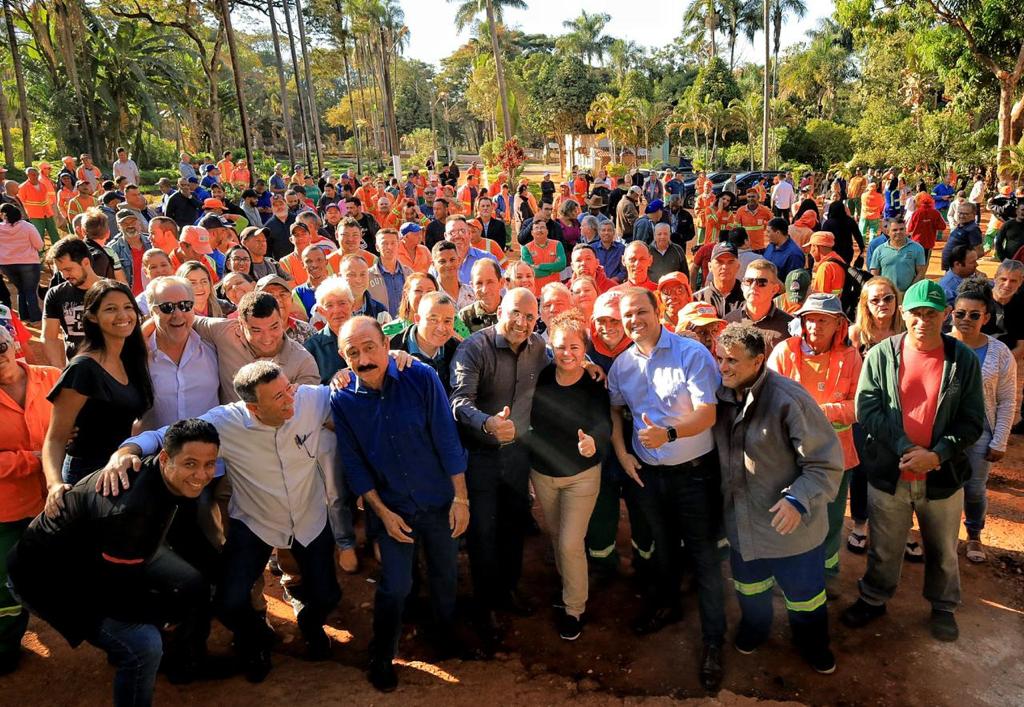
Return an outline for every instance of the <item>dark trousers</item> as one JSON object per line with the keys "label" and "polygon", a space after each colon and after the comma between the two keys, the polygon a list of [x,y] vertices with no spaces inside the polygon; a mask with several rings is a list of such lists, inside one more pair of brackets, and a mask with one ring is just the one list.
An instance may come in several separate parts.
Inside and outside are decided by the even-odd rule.
{"label": "dark trousers", "polygon": [[[224,625],[235,633],[236,642],[246,650],[255,651],[269,647],[274,635],[259,614],[253,609],[250,595],[254,582],[260,577],[273,549],[265,543],[242,522],[231,518],[224,548],[224,574],[215,599],[216,612]],[[328,614],[340,600],[341,592],[335,573],[333,557],[334,539],[327,523],[316,538],[305,547],[295,539],[289,548],[299,566],[303,580],[301,588],[296,588],[293,594],[298,625],[304,636],[313,635],[322,628]]]}
{"label": "dark trousers", "polygon": [[765,641],[770,633],[773,617],[773,587],[777,583],[783,591],[794,641],[801,652],[813,653],[828,648],[829,642],[825,586],[824,545],[807,552],[792,556],[744,561],[734,548],[730,558],[734,583],[742,614],[740,630],[756,644]]}
{"label": "dark trousers", "polygon": [[30,264],[2,265],[0,269],[7,278],[14,284],[18,291],[18,315],[24,322],[37,322],[43,319],[37,291],[40,279],[40,267],[38,263]]}
{"label": "dark trousers", "polygon": [[431,598],[436,624],[441,631],[450,630],[456,614],[458,540],[451,537],[447,509],[430,509],[402,517],[412,530],[409,534],[416,543],[402,543],[390,537],[375,514],[367,513],[368,525],[374,525],[381,556],[380,580],[376,590],[373,623],[374,636],[371,645],[371,660],[389,663],[395,657],[402,628],[402,617],[406,600],[412,589],[418,547],[422,547],[426,557]]}
{"label": "dark trousers", "polygon": [[781,209],[773,206],[772,210],[775,217],[784,219],[787,223],[790,223],[790,209]]}
{"label": "dark trousers", "polygon": [[646,519],[635,500],[641,489],[632,479],[625,475],[614,456],[605,460],[602,469],[601,488],[587,529],[586,544],[588,557],[592,566],[602,568],[607,571],[613,571],[620,565],[616,545],[620,516],[620,503],[624,498],[629,517],[630,533],[633,552],[632,566],[639,572],[645,571],[653,554],[653,543]]}
{"label": "dark trousers", "polygon": [[0,667],[16,661],[21,651],[20,643],[28,625],[29,615],[8,587],[7,564],[7,556],[9,551],[19,540],[32,519],[26,518],[18,521],[0,522]]}
{"label": "dark trousers", "polygon": [[[849,498],[851,517],[855,523],[864,523],[868,520],[867,479],[867,472],[863,464],[859,464],[850,470]],[[866,453],[866,434],[862,426],[855,422],[852,427],[855,446],[860,459],[864,459]]]}
{"label": "dark trousers", "polygon": [[470,451],[466,475],[467,487],[472,509],[467,539],[475,597],[479,609],[493,609],[501,597],[516,588],[521,575],[524,539],[526,532],[526,523],[530,512],[529,481],[529,455],[525,445],[517,442],[500,447],[475,449]]}
{"label": "dark trousers", "polygon": [[679,602],[680,573],[681,567],[678,550],[682,541],[694,564],[703,637],[706,643],[720,644],[724,640],[725,626],[723,584],[717,543],[720,533],[722,506],[718,461],[713,451],[696,462],[672,466],[655,466],[643,464],[640,473],[644,486],[637,494],[637,506],[646,518],[654,541],[652,584],[649,600],[661,606],[671,606]]}

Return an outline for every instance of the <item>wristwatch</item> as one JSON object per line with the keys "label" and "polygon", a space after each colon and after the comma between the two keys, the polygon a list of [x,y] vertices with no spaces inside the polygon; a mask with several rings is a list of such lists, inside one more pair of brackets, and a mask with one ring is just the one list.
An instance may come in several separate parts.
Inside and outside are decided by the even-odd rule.
{"label": "wristwatch", "polygon": [[455,496],[452,502],[458,504],[465,505],[468,509],[470,505],[469,499],[462,498]]}
{"label": "wristwatch", "polygon": [[667,426],[666,429],[668,442],[675,442],[678,438],[678,433],[674,426]]}

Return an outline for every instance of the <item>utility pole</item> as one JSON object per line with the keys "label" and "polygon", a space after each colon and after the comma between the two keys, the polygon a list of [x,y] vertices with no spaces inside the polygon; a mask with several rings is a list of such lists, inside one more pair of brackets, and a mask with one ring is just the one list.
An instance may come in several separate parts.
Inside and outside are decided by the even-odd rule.
{"label": "utility pole", "polygon": [[767,171],[769,156],[770,100],[771,96],[770,85],[770,37],[769,10],[770,0],[763,0],[763,15],[765,58],[763,90],[762,142],[762,169]]}

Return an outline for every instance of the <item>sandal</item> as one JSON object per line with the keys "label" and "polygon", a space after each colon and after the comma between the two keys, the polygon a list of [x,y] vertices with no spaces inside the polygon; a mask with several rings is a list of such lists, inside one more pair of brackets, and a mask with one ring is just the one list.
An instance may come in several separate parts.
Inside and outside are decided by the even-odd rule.
{"label": "sandal", "polygon": [[867,549],[867,535],[854,529],[850,533],[847,539],[847,547],[850,552],[856,554],[864,554]]}
{"label": "sandal", "polygon": [[986,561],[987,557],[980,539],[971,539],[967,541],[966,550],[966,556],[969,561],[976,563],[982,563]]}
{"label": "sandal", "polygon": [[923,563],[925,558],[924,557],[923,549],[917,541],[908,541],[905,546],[905,560],[912,563]]}

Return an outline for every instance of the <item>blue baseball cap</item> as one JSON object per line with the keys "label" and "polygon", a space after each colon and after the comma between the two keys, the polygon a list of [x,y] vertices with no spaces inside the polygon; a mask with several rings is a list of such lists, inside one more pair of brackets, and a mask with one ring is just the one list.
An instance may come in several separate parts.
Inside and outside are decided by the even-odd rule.
{"label": "blue baseball cap", "polygon": [[412,233],[420,232],[424,229],[418,224],[413,222],[406,222],[400,227],[400,231],[401,235],[406,235]]}
{"label": "blue baseball cap", "polygon": [[664,206],[663,201],[659,199],[655,199],[648,204],[644,212],[647,214],[653,213],[657,211],[663,210]]}

